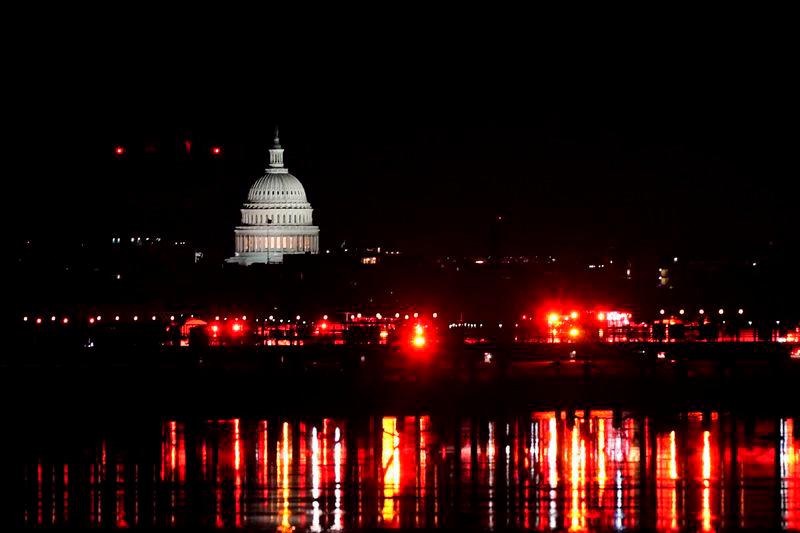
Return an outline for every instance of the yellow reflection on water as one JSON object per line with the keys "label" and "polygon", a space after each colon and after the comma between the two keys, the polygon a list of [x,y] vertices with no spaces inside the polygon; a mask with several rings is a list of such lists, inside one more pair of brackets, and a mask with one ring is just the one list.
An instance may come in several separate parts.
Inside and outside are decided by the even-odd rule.
{"label": "yellow reflection on water", "polygon": [[397,419],[394,417],[383,417],[382,422],[382,463],[384,491],[384,498],[382,516],[385,523],[389,522],[393,522],[397,514],[397,503],[394,496],[399,492],[400,480],[400,467],[399,450],[400,438],[397,429]]}
{"label": "yellow reflection on water", "polygon": [[281,484],[283,504],[281,515],[281,523],[278,530],[284,532],[292,531],[292,527],[290,522],[289,495],[289,471],[291,460],[291,442],[288,422],[284,422],[282,426],[282,438],[278,445],[277,464],[277,471]]}

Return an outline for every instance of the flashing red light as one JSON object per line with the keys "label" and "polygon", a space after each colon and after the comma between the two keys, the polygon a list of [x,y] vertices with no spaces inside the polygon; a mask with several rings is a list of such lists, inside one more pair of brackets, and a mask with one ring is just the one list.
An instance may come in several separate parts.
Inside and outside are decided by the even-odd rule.
{"label": "flashing red light", "polygon": [[426,342],[424,335],[418,334],[413,337],[412,343],[415,347],[420,348],[425,346]]}
{"label": "flashing red light", "polygon": [[320,328],[324,330],[327,329],[328,326],[326,322],[322,322],[320,325]]}
{"label": "flashing red light", "polygon": [[238,323],[234,323],[232,326],[232,331],[236,333],[238,333],[242,331],[242,325]]}
{"label": "flashing red light", "polygon": [[217,146],[215,146],[211,148],[211,153],[214,155],[220,155],[221,153],[221,147]]}
{"label": "flashing red light", "polygon": [[125,149],[123,146],[119,145],[115,147],[114,151],[117,156],[122,155],[125,153]]}

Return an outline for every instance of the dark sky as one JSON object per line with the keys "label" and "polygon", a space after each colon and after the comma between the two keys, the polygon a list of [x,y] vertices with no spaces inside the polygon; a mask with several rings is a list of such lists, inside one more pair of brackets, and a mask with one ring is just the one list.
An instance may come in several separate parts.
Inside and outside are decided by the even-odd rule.
{"label": "dark sky", "polygon": [[[14,237],[37,237],[47,231],[75,237],[104,236],[119,231],[145,231],[186,237],[222,254],[229,250],[240,204],[251,182],[261,175],[273,124],[280,123],[288,167],[304,182],[326,248],[342,244],[396,246],[411,252],[486,253],[493,230],[507,253],[632,253],[747,254],[775,243],[787,247],[798,241],[797,88],[791,54],[780,30],[760,26],[758,35],[745,25],[717,35],[702,26],[690,36],[676,28],[649,39],[647,26],[630,35],[600,32],[581,41],[567,34],[532,38],[511,29],[501,40],[463,29],[452,36],[431,28],[419,39],[410,32],[382,35],[379,27],[344,41],[325,35],[274,37],[245,45],[208,33],[114,39],[115,27],[104,28],[102,36],[65,30],[17,49],[7,69],[14,97],[6,98],[12,174],[7,209]],[[191,159],[178,154],[183,139],[194,141]],[[211,144],[223,146],[223,158],[208,157]],[[126,158],[113,157],[115,143],[127,146]],[[491,229],[497,215],[505,217],[500,227]]]}

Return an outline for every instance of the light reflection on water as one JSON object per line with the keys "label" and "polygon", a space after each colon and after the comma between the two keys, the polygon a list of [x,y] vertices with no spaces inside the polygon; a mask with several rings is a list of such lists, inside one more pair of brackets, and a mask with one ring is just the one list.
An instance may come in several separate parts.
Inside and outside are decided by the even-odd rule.
{"label": "light reflection on water", "polygon": [[599,411],[535,412],[525,416],[491,417],[386,416],[352,418],[291,418],[204,420],[168,420],[143,430],[144,451],[129,449],[126,440],[105,436],[63,452],[55,441],[25,465],[25,524],[30,527],[53,525],[136,527],[261,527],[280,530],[335,531],[374,527],[390,528],[474,526],[479,528],[589,531],[645,528],[666,531],[695,530],[710,531],[728,527],[800,529],[800,455],[795,418],[740,418],[723,412],[686,413],[659,419]]}

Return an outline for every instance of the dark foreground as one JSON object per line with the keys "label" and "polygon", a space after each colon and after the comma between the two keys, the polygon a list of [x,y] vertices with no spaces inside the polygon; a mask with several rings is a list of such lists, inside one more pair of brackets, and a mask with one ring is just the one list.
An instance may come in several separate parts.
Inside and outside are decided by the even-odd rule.
{"label": "dark foreground", "polygon": [[343,351],[297,350],[143,354],[82,354],[82,359],[44,354],[3,365],[1,394],[5,410],[2,467],[4,530],[39,528],[237,529],[299,531],[350,531],[388,528],[470,530],[780,530],[800,528],[800,404],[797,398],[798,364],[781,354],[706,350],[706,356],[679,350],[640,353],[540,350],[534,354],[486,347],[428,361],[368,349]]}

